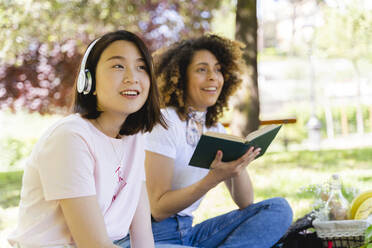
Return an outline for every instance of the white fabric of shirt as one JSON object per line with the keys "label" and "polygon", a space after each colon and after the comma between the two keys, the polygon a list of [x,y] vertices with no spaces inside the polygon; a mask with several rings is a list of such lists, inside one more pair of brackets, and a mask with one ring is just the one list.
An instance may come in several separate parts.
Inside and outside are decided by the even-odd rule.
{"label": "white fabric of shirt", "polygon": [[[128,233],[131,222],[138,204],[142,185],[145,179],[144,162],[143,136],[141,133],[117,139],[106,136],[87,120],[74,113],[62,119],[48,129],[35,146],[31,155],[25,167],[22,185],[18,224],[15,231],[10,235],[9,240],[11,244],[17,244],[21,247],[62,247],[73,244],[72,238],[67,226],[58,200],[63,199],[96,195],[104,220],[109,237],[114,241],[125,237]],[[126,185],[118,192],[119,185],[118,173],[126,179]],[[124,152],[122,167],[118,171],[119,161]],[[113,202],[113,195],[117,196]]]}
{"label": "white fabric of shirt", "polygon": [[[145,150],[153,152],[170,158],[174,160],[174,168],[172,184],[172,190],[184,188],[193,184],[200,180],[207,175],[209,169],[200,168],[189,165],[189,162],[196,147],[188,144],[186,140],[186,121],[181,120],[174,108],[169,107],[161,110],[167,122],[168,126],[168,130],[159,125],[154,128],[151,133],[146,133]],[[200,204],[202,198],[201,198],[188,207],[176,214],[183,216],[193,216],[192,212],[196,210]],[[227,132],[221,123],[216,124],[218,125],[207,128],[204,124],[203,128],[203,132],[210,131],[223,133]]]}

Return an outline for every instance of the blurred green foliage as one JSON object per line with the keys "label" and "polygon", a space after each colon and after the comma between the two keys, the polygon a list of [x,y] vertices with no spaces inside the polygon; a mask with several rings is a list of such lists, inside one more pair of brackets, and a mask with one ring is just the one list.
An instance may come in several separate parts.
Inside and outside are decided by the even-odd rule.
{"label": "blurred green foliage", "polygon": [[[61,0],[5,0],[0,2],[0,36],[6,38],[0,40],[0,57],[6,61],[15,61],[17,56],[28,50],[35,41],[51,45],[70,39],[75,39],[80,47],[94,38],[108,32],[119,29],[126,29],[136,33],[141,33],[143,38],[147,41],[149,46],[154,49],[164,45],[168,42],[177,40],[183,36],[189,36],[202,33],[210,29],[209,23],[212,17],[211,10],[216,9],[220,6],[220,1],[213,0],[199,1],[192,1],[136,0],[98,0],[94,1],[80,0],[69,1]],[[167,25],[162,27],[163,23]]]}
{"label": "blurred green foliage", "polygon": [[0,207],[2,208],[6,208],[16,206],[18,205],[20,197],[20,192],[22,181],[23,171],[12,171],[10,172],[0,172]]}
{"label": "blurred green foliage", "polygon": [[[271,156],[264,156],[255,163],[260,164],[256,166],[259,171],[261,169],[266,170],[273,164],[284,164],[290,168],[312,168],[320,170],[331,171],[335,172],[353,168],[364,169],[370,168],[370,161],[372,161],[372,148],[361,148],[357,149],[337,150],[338,149],[331,150],[309,151],[305,150],[301,151],[279,152],[274,152],[269,155]],[[367,179],[372,181],[372,177]]]}
{"label": "blurred green foliage", "polygon": [[30,154],[33,147],[36,142],[36,139],[20,139],[11,137],[7,137],[7,138],[0,139],[0,149],[1,147],[0,156],[0,164],[6,167],[7,166],[13,166],[20,162]]}
{"label": "blurred green foliage", "polygon": [[372,16],[371,11],[366,11],[361,0],[356,0],[345,3],[345,8],[338,8],[326,7],[323,9],[324,13],[324,24],[316,30],[316,34],[315,45],[320,56],[343,58],[353,61],[357,61],[363,58],[372,59],[372,46],[370,41],[372,36],[372,31],[370,28],[372,24]]}
{"label": "blurred green foliage", "polygon": [[125,29],[135,33],[144,40],[151,52],[181,39],[200,35],[211,30],[212,11],[219,8],[221,1],[213,0],[200,1],[132,0],[97,0],[93,1],[81,0],[68,1],[62,0],[5,0],[0,2],[0,65],[0,109],[11,108],[14,112],[22,108],[41,113],[66,113],[72,98],[72,88],[83,52],[88,44],[94,39],[106,33],[121,29]]}

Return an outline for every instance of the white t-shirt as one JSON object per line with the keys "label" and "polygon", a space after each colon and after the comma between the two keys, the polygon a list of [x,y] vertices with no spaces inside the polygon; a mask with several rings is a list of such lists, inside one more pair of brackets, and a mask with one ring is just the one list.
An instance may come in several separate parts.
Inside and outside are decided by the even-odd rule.
{"label": "white t-shirt", "polygon": [[[103,215],[109,237],[113,240],[117,240],[126,236],[138,203],[142,185],[145,179],[144,162],[143,136],[141,133],[117,139],[111,138],[102,133],[87,120],[77,114],[73,114],[64,118],[55,124],[44,134],[36,145],[25,167],[21,195],[18,224],[15,231],[9,237],[9,241],[12,245],[17,243],[22,247],[62,247],[69,244],[74,244],[67,226],[58,200],[62,199],[96,195],[101,210]],[[119,167],[120,156],[124,154],[122,163]]]}
{"label": "white t-shirt", "polygon": [[[145,150],[146,150],[166,156],[174,160],[174,168],[172,184],[172,190],[180,189],[192,185],[207,175],[208,169],[199,168],[188,165],[196,146],[189,145],[186,140],[186,121],[182,121],[174,108],[162,109],[162,113],[166,120],[168,125],[168,130],[164,129],[161,125],[157,125],[151,132],[146,134]],[[176,214],[183,216],[192,216],[192,212],[197,209],[202,199],[201,198],[188,207]],[[227,133],[222,125],[219,123],[211,128],[203,127],[203,132],[209,131]]]}

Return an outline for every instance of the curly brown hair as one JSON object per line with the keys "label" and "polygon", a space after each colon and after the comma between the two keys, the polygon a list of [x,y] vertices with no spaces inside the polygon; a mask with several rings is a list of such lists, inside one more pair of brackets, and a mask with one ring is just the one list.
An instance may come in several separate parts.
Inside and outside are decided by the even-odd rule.
{"label": "curly brown hair", "polygon": [[187,86],[186,88],[187,78],[186,71],[196,51],[203,50],[209,50],[217,59],[221,66],[221,71],[223,75],[224,81],[223,87],[216,103],[207,109],[206,120],[206,126],[209,127],[216,125],[224,110],[227,107],[229,98],[236,91],[242,80],[241,75],[243,70],[244,62],[242,58],[242,52],[243,44],[232,40],[215,35],[204,35],[198,38],[183,40],[172,45],[163,51],[159,51],[154,54],[155,64],[155,72],[158,80],[161,93],[163,106],[168,107],[170,106],[175,107],[178,114],[182,120],[186,120],[187,108],[185,102],[187,94]]}

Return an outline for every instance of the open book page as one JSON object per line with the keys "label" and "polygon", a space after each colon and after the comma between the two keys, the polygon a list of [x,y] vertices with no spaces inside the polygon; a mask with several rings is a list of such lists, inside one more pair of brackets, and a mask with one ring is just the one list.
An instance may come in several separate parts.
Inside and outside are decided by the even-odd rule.
{"label": "open book page", "polygon": [[246,140],[245,139],[238,136],[222,133],[212,132],[211,132],[207,132],[203,134],[205,135],[218,138],[234,141],[238,142],[245,143]]}
{"label": "open book page", "polygon": [[247,141],[250,141],[263,134],[268,132],[273,129],[277,127],[279,125],[272,124],[274,125],[269,125],[248,134],[246,138]]}

